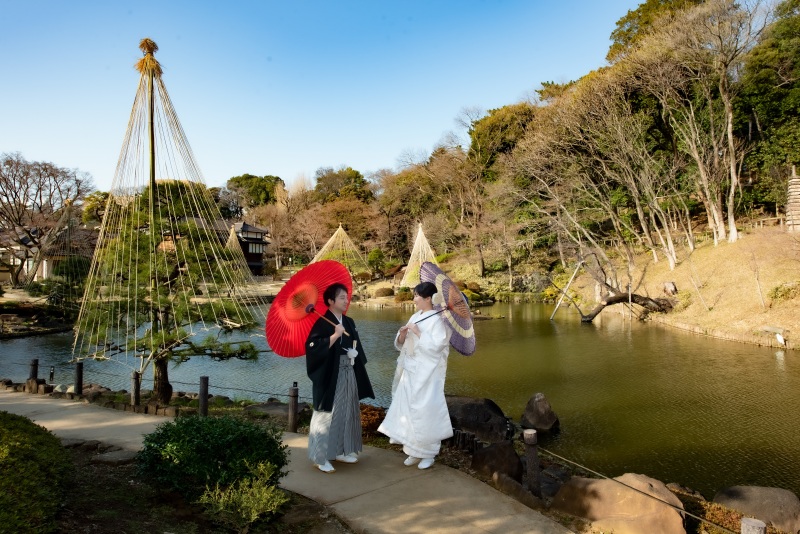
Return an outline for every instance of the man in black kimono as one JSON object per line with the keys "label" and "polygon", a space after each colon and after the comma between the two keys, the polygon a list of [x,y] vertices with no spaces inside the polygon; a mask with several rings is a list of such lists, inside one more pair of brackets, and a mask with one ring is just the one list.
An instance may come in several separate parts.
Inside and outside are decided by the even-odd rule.
{"label": "man in black kimono", "polygon": [[356,463],[362,448],[359,400],[367,397],[375,398],[365,367],[367,360],[353,320],[344,314],[349,304],[347,289],[343,284],[334,283],[323,292],[323,299],[328,308],[324,316],[317,319],[306,340],[306,353],[307,373],[312,382],[313,412],[310,426],[308,450],[311,461],[323,472],[330,473],[335,471],[329,460],[334,460],[346,463]]}

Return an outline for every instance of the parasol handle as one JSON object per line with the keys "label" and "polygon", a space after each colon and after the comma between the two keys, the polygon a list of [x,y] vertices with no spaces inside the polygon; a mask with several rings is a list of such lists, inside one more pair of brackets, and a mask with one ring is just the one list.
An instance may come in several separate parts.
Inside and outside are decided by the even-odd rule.
{"label": "parasol handle", "polygon": [[448,307],[444,307],[444,308],[440,310],[435,312],[435,313],[425,317],[414,323],[415,324],[417,324],[426,320],[429,318],[444,312],[448,310],[449,309]]}
{"label": "parasol handle", "polygon": [[[329,319],[318,312],[315,308],[313,304],[308,304],[305,309],[306,313],[310,313],[313,312],[315,313],[321,318],[330,324],[334,326],[338,323],[335,323]],[[342,332],[350,338],[350,334],[346,331]]]}

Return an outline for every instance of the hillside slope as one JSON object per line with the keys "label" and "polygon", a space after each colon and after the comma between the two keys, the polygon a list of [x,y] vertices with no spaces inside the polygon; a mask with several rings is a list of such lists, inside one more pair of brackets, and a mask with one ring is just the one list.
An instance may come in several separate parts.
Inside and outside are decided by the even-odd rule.
{"label": "hillside slope", "polygon": [[[776,226],[742,232],[740,240],[732,244],[725,242],[715,247],[711,241],[700,244],[690,256],[687,250],[681,251],[679,265],[671,272],[665,259],[654,264],[652,255],[639,256],[633,277],[635,292],[652,297],[664,297],[664,282],[674,282],[679,290],[676,310],[668,314],[650,316],[655,320],[711,336],[769,346],[780,346],[772,329],[782,329],[788,348],[800,348],[800,234],[788,234]],[[584,312],[588,311],[595,301],[595,283],[587,275],[577,278],[572,288],[584,298]],[[602,313],[624,312],[625,307],[619,305],[606,309]],[[783,298],[778,296],[776,289],[782,289]]]}

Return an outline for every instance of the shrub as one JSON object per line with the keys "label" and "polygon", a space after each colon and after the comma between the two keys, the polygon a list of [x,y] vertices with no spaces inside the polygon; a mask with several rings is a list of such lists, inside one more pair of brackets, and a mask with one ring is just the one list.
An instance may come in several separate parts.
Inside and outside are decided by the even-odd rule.
{"label": "shrub", "polygon": [[268,462],[263,462],[254,467],[249,467],[251,476],[226,487],[215,485],[214,489],[207,487],[203,495],[199,498],[198,503],[203,505],[208,515],[216,522],[234,529],[241,533],[247,532],[251,524],[263,518],[271,519],[289,499],[285,492],[271,482],[276,474],[276,467]]}
{"label": "shrub", "polygon": [[435,258],[436,262],[439,264],[443,263],[447,261],[451,258],[453,257],[453,253],[442,253],[444,254],[437,255]]}
{"label": "shrub", "polygon": [[358,282],[363,284],[372,280],[372,272],[362,271],[357,273],[353,274],[353,279]]}
{"label": "shrub", "polygon": [[468,289],[464,289],[463,292],[464,296],[467,298],[470,303],[472,303],[476,302],[480,300],[480,295]]}
{"label": "shrub", "polygon": [[282,469],[288,464],[286,445],[281,444],[281,432],[273,425],[263,425],[230,416],[212,417],[188,416],[161,425],[152,433],[145,436],[143,447],[137,456],[139,473],[158,483],[179,491],[191,498],[202,492],[206,486],[227,486],[240,479],[252,476],[249,466],[267,462],[276,468],[269,482],[276,485],[281,477],[286,474]]}
{"label": "shrub", "polygon": [[73,256],[66,257],[66,259],[55,264],[52,275],[56,277],[62,277],[70,283],[81,283],[88,275],[91,264],[91,259],[81,256]]}
{"label": "shrub", "polygon": [[375,290],[374,297],[378,298],[379,297],[393,296],[394,294],[394,290],[390,287],[382,287]]}
{"label": "shrub", "polygon": [[395,302],[404,302],[413,300],[413,293],[409,292],[399,292],[395,294],[394,298]]}
{"label": "shrub", "polygon": [[381,273],[386,267],[386,261],[385,256],[382,250],[378,248],[373,248],[369,253],[367,259],[367,263],[374,273]]}
{"label": "shrub", "polygon": [[482,292],[481,286],[478,283],[474,282],[468,282],[466,285],[466,289],[478,294]]}
{"label": "shrub", "polygon": [[768,296],[772,301],[777,302],[788,300],[791,300],[800,296],[800,282],[786,282],[772,289],[768,292]]}
{"label": "shrub", "polygon": [[507,263],[503,260],[497,260],[486,264],[485,269],[485,273],[493,273],[505,271],[507,270]]}
{"label": "shrub", "polygon": [[395,302],[400,302],[409,301],[413,300],[413,293],[410,287],[403,286],[399,287],[395,293],[395,299],[394,297]]}
{"label": "shrub", "polygon": [[675,296],[675,302],[673,306],[673,312],[680,311],[689,307],[692,303],[693,299],[693,295],[690,291],[686,290],[680,290]]}
{"label": "shrub", "polygon": [[7,532],[28,533],[53,532],[56,526],[54,520],[72,473],[73,465],[68,451],[62,447],[59,439],[47,430],[24,417],[0,411],[0,498],[0,530]]}
{"label": "shrub", "polygon": [[48,288],[39,282],[31,282],[26,289],[29,295],[35,297],[39,297],[48,294]]}
{"label": "shrub", "polygon": [[[541,300],[546,303],[555,302],[562,296],[562,288],[565,288],[569,281],[571,274],[562,269],[561,267],[551,272],[551,283],[546,286],[541,292]],[[572,298],[577,297],[571,289],[569,293]]]}
{"label": "shrub", "polygon": [[365,435],[372,436],[377,435],[377,430],[378,428],[385,418],[386,410],[381,407],[377,407],[361,403],[360,406],[360,416],[362,431]]}
{"label": "shrub", "polygon": [[274,277],[277,273],[278,275],[278,270],[273,263],[267,263],[269,264],[265,264],[262,268],[261,274],[264,276],[270,276]]}

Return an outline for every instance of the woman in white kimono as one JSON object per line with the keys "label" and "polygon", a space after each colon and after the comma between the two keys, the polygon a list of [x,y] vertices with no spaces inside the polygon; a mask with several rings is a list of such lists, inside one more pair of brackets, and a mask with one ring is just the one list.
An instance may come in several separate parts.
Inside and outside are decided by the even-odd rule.
{"label": "woman in white kimono", "polygon": [[391,443],[400,443],[408,457],[403,463],[407,466],[418,464],[418,469],[426,469],[432,466],[441,446],[441,441],[452,436],[453,432],[444,393],[444,387],[451,331],[444,323],[441,315],[434,311],[432,299],[437,290],[435,284],[424,282],[414,288],[414,302],[418,311],[412,315],[407,324],[400,328],[394,342],[395,348],[401,351],[392,389],[392,401],[385,418],[378,430],[389,437]]}

